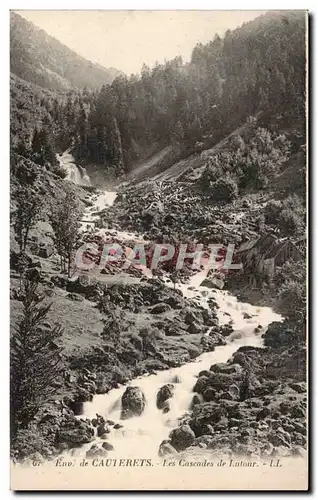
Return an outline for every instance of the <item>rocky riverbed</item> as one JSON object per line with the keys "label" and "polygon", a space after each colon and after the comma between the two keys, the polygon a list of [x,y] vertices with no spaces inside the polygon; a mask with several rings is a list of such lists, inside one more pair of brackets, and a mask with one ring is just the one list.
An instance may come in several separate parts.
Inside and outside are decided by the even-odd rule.
{"label": "rocky riverbed", "polygon": [[[179,453],[223,453],[228,455],[258,457],[302,454],[306,444],[306,352],[298,346],[294,346],[285,326],[272,327],[265,333],[269,323],[278,319],[268,308],[259,308],[240,303],[226,292],[210,288],[193,286],[190,275],[184,275],[182,282],[172,284],[166,271],[158,277],[146,277],[134,268],[123,274],[115,266],[88,276],[81,272],[70,280],[59,273],[58,259],[53,244],[49,224],[40,223],[32,235],[27,254],[28,266],[39,274],[41,291],[53,305],[48,318],[48,328],[59,322],[65,330],[58,346],[62,348],[63,369],[55,383],[56,396],[41,408],[29,428],[20,432],[12,452],[13,458],[18,461],[33,458],[46,460],[62,453],[80,453],[89,458],[111,456],[124,452],[135,456],[139,449],[163,456]],[[179,188],[175,194],[169,186],[154,189],[150,183],[144,196],[137,196],[140,186],[122,190],[114,206],[115,195],[81,192],[82,203],[88,207],[86,211],[83,241],[98,241],[101,230],[109,238],[126,245],[140,238],[157,242],[194,237],[207,243],[237,241],[257,234],[251,208],[243,205],[225,213],[223,208],[211,206],[208,211],[188,188]],[[20,319],[19,273],[13,238],[11,257],[12,326]],[[203,218],[208,225],[204,234]],[[262,347],[264,334],[266,347]]]}

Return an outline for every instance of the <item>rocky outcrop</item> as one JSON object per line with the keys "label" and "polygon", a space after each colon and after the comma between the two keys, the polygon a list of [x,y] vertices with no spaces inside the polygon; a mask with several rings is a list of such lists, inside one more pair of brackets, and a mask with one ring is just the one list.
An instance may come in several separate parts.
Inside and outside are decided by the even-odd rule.
{"label": "rocky outcrop", "polygon": [[100,446],[96,444],[92,445],[92,446],[86,453],[86,458],[92,459],[102,457],[106,457],[107,455],[107,451],[104,446],[104,442],[103,445]]}
{"label": "rocky outcrop", "polygon": [[172,446],[172,441],[170,440],[164,440],[160,445],[159,449],[158,454],[160,457],[164,457],[168,455],[176,454],[177,453],[176,449]]}
{"label": "rocky outcrop", "polygon": [[172,384],[166,384],[160,388],[157,394],[156,402],[158,410],[159,409],[163,409],[167,407],[167,403],[169,399],[173,397],[174,389],[174,385]]}
{"label": "rocky outcrop", "polygon": [[169,436],[171,442],[171,446],[179,452],[189,447],[194,443],[195,439],[195,435],[193,431],[189,425],[182,425],[177,428],[172,430]]}
{"label": "rocky outcrop", "polygon": [[275,349],[263,349],[245,346],[240,348],[227,363],[219,363],[212,365],[210,370],[201,371],[193,389],[197,394],[191,406],[192,414],[186,421],[194,433],[196,438],[193,445],[213,450],[218,450],[225,454],[241,456],[252,454],[256,457],[302,455],[306,446],[306,385],[304,381],[305,373],[305,352],[301,352],[297,346]]}
{"label": "rocky outcrop", "polygon": [[145,397],[143,393],[139,387],[127,387],[122,397],[122,404],[121,419],[126,419],[130,418],[134,416],[139,416],[143,413],[145,406]]}

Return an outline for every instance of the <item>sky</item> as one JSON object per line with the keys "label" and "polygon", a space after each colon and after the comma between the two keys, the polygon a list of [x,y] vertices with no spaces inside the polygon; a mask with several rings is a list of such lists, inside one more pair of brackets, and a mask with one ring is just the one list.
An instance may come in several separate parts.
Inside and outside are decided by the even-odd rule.
{"label": "sky", "polygon": [[181,11],[117,11],[105,10],[85,11],[57,10],[53,11],[43,10],[25,10],[16,12],[36,25],[85,58],[98,63],[106,67],[115,67],[128,75],[140,72],[143,62],[151,67],[157,62],[161,63],[178,55],[182,56],[184,62],[190,59],[192,50],[197,42],[205,43],[213,39],[215,34],[224,35],[227,29],[234,29],[244,23],[264,13],[264,11]]}

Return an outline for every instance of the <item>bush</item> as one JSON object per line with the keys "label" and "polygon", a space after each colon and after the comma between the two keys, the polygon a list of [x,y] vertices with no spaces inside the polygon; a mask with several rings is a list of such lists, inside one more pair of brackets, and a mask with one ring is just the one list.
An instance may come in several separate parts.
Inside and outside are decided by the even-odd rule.
{"label": "bush", "polygon": [[302,221],[297,213],[296,213],[291,209],[285,209],[280,212],[278,222],[278,226],[283,236],[295,235],[295,234],[299,233],[302,227]]}
{"label": "bush", "polygon": [[282,205],[280,201],[272,200],[267,203],[267,204],[265,208],[264,217],[265,215],[265,223],[271,225],[277,225],[280,213],[282,209]]}
{"label": "bush", "polygon": [[210,195],[213,201],[220,201],[229,202],[237,198],[238,194],[238,187],[236,181],[229,177],[225,177],[219,179],[211,185]]}
{"label": "bush", "polygon": [[281,268],[277,268],[273,281],[278,295],[278,299],[276,303],[276,308],[278,312],[288,319],[295,325],[302,327],[304,323],[306,315],[306,267],[305,262],[301,261],[297,262],[290,261],[285,263]]}
{"label": "bush", "polygon": [[199,180],[199,184],[201,189],[206,192],[209,192],[212,183],[217,181],[222,175],[223,172],[220,166],[213,162],[213,159],[210,159],[208,163],[204,169]]}

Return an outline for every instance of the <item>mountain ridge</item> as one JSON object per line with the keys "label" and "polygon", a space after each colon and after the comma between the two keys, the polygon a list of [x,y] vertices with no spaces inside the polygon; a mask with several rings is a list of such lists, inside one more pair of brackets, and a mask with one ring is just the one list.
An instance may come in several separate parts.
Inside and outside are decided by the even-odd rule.
{"label": "mountain ridge", "polygon": [[33,83],[49,90],[60,90],[83,89],[96,90],[105,84],[110,83],[118,76],[124,74],[115,68],[106,68],[84,58],[52,36],[47,33],[12,10],[10,16],[10,71],[28,82]]}

